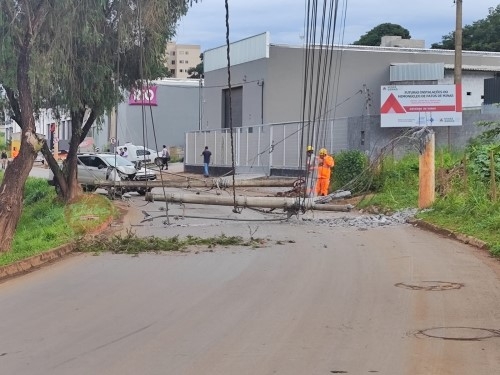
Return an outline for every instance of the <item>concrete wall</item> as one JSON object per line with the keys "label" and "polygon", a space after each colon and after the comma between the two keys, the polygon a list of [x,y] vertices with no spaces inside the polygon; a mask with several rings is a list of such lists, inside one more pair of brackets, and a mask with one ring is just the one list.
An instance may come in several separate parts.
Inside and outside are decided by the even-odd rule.
{"label": "concrete wall", "polygon": [[[454,64],[454,51],[379,47],[345,46],[333,49],[329,94],[332,102],[328,103],[329,117],[354,117],[369,114],[379,114],[380,102],[380,86],[390,84],[390,64],[395,63],[435,63]],[[300,47],[270,45],[270,58],[256,60],[231,67],[232,81],[234,85],[243,84],[244,90],[243,97],[244,125],[256,124],[261,115],[260,110],[261,93],[255,83],[252,91],[249,81],[264,79],[264,123],[288,122],[301,120],[303,111],[304,49]],[[480,106],[482,102],[483,88],[483,79],[493,77],[495,69],[500,70],[500,53],[470,52],[464,51],[463,56],[463,66],[486,66],[490,71],[463,70],[463,106]],[[206,85],[211,88],[206,90],[203,129],[216,129],[221,127],[221,106],[222,90],[227,87],[227,69],[220,69],[205,73]],[[438,83],[453,83],[453,70],[447,70],[445,80]],[[316,82],[317,74],[308,82]],[[313,69],[318,74],[321,69]],[[246,83],[242,82],[246,75]],[[370,98],[367,105],[368,93]],[[335,102],[338,106],[334,110]]]}
{"label": "concrete wall", "polygon": [[[301,122],[273,124],[235,129],[234,140],[236,173],[250,173],[274,176],[299,176],[301,168],[301,153],[305,153],[304,147],[301,141]],[[328,120],[323,125],[325,138],[320,141],[322,147],[326,147],[333,155],[346,150],[361,150],[373,160],[382,153],[399,158],[410,152],[417,153],[419,145],[417,138],[411,136],[415,128],[380,128],[380,115],[372,115]],[[202,174],[202,162],[201,151],[206,144],[212,152],[212,163],[211,176],[217,176],[231,171],[231,158],[230,135],[226,129],[187,133],[185,170]],[[480,121],[495,121],[500,118],[500,108],[491,106],[486,109],[468,109],[463,112],[464,126],[444,127],[434,127],[437,149],[450,147],[457,150],[463,149],[470,139],[482,133],[485,129],[475,125]]]}
{"label": "concrete wall", "polygon": [[[386,152],[397,158],[402,156],[409,151],[418,152],[418,144],[410,136],[409,128],[380,128],[380,115],[374,115],[368,116],[353,117],[349,118],[349,131],[348,135],[349,149],[355,149],[363,151],[372,158],[376,157],[382,152]],[[477,126],[476,124],[481,121],[497,121],[500,117],[500,110],[484,113],[479,109],[466,109],[463,113],[463,126],[449,127],[432,127],[436,135],[436,148],[445,148],[451,147],[451,149],[460,150],[464,148],[470,139],[475,137],[482,133],[485,129]],[[362,138],[361,132],[365,132]]]}
{"label": "concrete wall", "polygon": [[[243,87],[243,122],[242,126],[248,126],[262,124],[262,117],[264,117],[264,123],[268,123],[267,113],[268,109],[266,104],[270,102],[267,97],[268,63],[269,59],[264,58],[258,60],[233,66],[231,68],[231,83],[232,87]],[[202,130],[217,129],[222,127],[223,103],[223,90],[228,88],[228,74],[227,69],[219,69],[205,74],[205,86],[203,90],[203,121]],[[262,111],[262,80],[264,83],[264,115]]]}
{"label": "concrete wall", "polygon": [[185,140],[185,133],[189,131],[198,130],[201,114],[199,103],[201,98],[202,90],[197,86],[165,85],[159,84],[157,90],[158,106],[133,106],[125,102],[119,105],[118,112],[117,139],[120,145],[129,142],[139,145],[145,144],[148,148],[156,149],[161,150],[163,144],[170,146],[180,146],[184,148]]}
{"label": "concrete wall", "polygon": [[[463,90],[462,95],[463,107],[476,107],[480,106],[483,101],[484,89],[484,79],[495,77],[493,72],[471,71],[466,71],[462,78]],[[443,80],[438,83],[442,84],[454,84],[454,70],[445,70],[445,76]]]}

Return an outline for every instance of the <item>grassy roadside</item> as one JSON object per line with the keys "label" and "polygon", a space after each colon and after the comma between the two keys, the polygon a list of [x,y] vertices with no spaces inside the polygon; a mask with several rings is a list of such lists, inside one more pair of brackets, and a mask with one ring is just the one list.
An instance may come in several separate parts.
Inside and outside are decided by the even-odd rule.
{"label": "grassy roadside", "polygon": [[[96,228],[111,217],[117,215],[115,207],[106,197],[94,194],[83,195],[79,200],[67,206],[58,201],[53,187],[49,186],[46,180],[37,178],[28,178],[25,188],[24,205],[22,215],[15,234],[12,251],[0,254],[0,267],[41,253],[77,239],[87,232]],[[4,175],[0,173],[0,181]]]}
{"label": "grassy roadside", "polygon": [[[500,200],[494,201],[491,196],[490,180],[477,173],[477,159],[474,154],[467,154],[467,166],[463,165],[464,153],[450,153],[441,151],[436,154],[436,201],[430,209],[419,212],[416,217],[454,232],[468,235],[479,239],[487,243],[491,253],[496,256],[500,256]],[[398,161],[385,160],[378,176],[380,187],[374,194],[361,201],[359,208],[377,207],[378,211],[382,212],[414,207],[418,206],[418,155],[409,155]]]}
{"label": "grassy roadside", "polygon": [[[57,199],[54,188],[48,185],[47,180],[36,178],[28,178],[25,188],[24,205],[22,215],[15,234],[12,251],[0,254],[0,267],[46,252],[66,243],[75,242],[77,251],[98,253],[105,252],[136,254],[143,252],[184,251],[189,248],[197,248],[201,251],[211,251],[214,247],[241,246],[255,248],[265,246],[266,240],[255,238],[245,239],[239,236],[227,236],[223,234],[219,236],[208,238],[202,238],[190,236],[183,238],[176,236],[169,238],[160,238],[154,237],[140,238],[131,231],[125,235],[103,236],[84,238],[84,234],[98,227],[111,217],[118,215],[118,211],[113,204],[106,197],[96,194],[85,194],[77,201],[69,205],[65,205]],[[3,176],[0,170],[0,182]]]}

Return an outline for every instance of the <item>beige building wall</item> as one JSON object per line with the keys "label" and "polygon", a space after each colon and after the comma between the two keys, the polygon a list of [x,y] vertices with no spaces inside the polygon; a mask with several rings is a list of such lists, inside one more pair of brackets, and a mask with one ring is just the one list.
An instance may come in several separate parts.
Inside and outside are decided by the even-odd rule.
{"label": "beige building wall", "polygon": [[188,69],[194,68],[201,63],[200,55],[201,53],[200,45],[192,45],[178,44],[175,42],[167,42],[166,51],[166,63],[169,70],[172,74],[172,78],[188,78]]}

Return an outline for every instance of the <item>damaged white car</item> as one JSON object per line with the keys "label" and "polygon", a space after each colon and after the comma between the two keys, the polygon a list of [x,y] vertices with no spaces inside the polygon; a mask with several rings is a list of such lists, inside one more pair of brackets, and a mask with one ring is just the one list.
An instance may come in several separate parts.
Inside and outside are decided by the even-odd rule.
{"label": "damaged white car", "polygon": [[[78,182],[81,184],[84,191],[94,191],[97,189],[96,182],[100,180],[107,181],[152,181],[157,179],[156,172],[138,165],[138,167],[128,160],[116,154],[104,153],[87,153],[83,154],[78,154]],[[128,189],[121,187],[119,191],[112,191],[116,193],[124,193],[134,191],[144,196],[146,193],[151,191],[151,187],[132,188]],[[115,188],[111,187],[104,188],[110,192]],[[51,172],[50,180],[54,180]]]}

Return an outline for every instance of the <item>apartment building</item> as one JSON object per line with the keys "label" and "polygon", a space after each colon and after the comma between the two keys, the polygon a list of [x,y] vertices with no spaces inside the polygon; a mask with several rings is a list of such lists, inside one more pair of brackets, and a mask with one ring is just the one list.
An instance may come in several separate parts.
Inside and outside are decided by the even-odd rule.
{"label": "apartment building", "polygon": [[172,78],[188,78],[188,69],[194,68],[201,63],[200,55],[201,53],[200,45],[193,45],[179,44],[172,42],[167,42],[166,49],[166,61],[168,69],[172,74]]}

